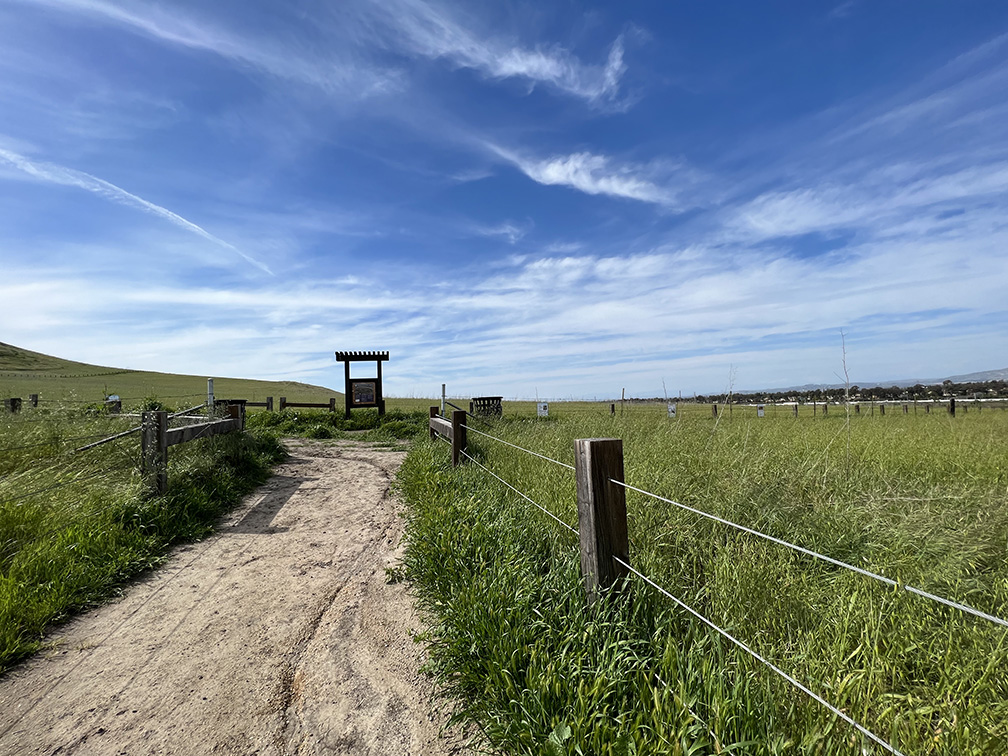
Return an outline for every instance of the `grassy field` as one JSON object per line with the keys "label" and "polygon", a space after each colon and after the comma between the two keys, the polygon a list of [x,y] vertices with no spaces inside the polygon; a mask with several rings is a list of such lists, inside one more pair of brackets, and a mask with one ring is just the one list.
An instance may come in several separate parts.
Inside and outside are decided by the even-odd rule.
{"label": "grassy field", "polygon": [[[575,537],[473,464],[452,471],[445,443],[417,443],[402,470],[400,485],[410,503],[406,567],[431,621],[425,634],[433,670],[446,690],[460,701],[459,715],[478,721],[492,743],[506,753],[754,753],[853,754],[885,752],[762,665],[634,578],[633,600],[596,615],[584,610]],[[679,418],[669,421],[663,405],[629,405],[623,415],[609,416],[608,405],[551,404],[548,421],[512,414],[485,429],[498,437],[572,465],[574,438],[615,437],[624,439],[627,483],[999,616],[1008,617],[1008,412],[990,408],[951,419],[945,412],[852,415],[849,426],[842,408],[832,407],[827,419],[803,406],[797,421],[786,407],[758,419],[753,408],[735,408],[715,422],[708,406],[679,405]],[[1008,630],[742,533],[649,497],[627,495],[632,562],[665,588],[906,754],[1008,754]],[[577,527],[573,472],[471,433],[472,452],[478,461],[570,525]]]}
{"label": "grassy field", "polygon": [[198,376],[127,370],[73,362],[0,343],[0,398],[19,397],[26,401],[30,394],[39,394],[41,403],[54,406],[102,402],[107,394],[115,394],[121,397],[125,406],[136,406],[149,397],[180,404],[188,400],[195,404],[207,396],[207,377],[214,377],[214,394],[220,398],[242,398],[251,401],[263,401],[271,395],[277,403],[281,395],[293,402],[324,402],[336,395],[338,406],[342,404],[342,394],[328,388],[290,381],[262,381],[210,376]]}

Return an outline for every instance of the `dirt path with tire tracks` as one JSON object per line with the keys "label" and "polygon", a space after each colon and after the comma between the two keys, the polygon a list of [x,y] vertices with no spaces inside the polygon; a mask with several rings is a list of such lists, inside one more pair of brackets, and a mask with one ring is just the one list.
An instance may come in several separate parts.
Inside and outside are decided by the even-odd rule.
{"label": "dirt path with tire tracks", "polygon": [[274,476],[224,519],[217,534],[204,541],[177,549],[167,564],[127,590],[125,597],[66,624],[51,639],[51,647],[0,678],[0,751],[1,755],[54,754],[351,754],[465,754],[455,733],[443,737],[430,683],[418,672],[421,653],[410,632],[419,628],[405,585],[386,582],[386,570],[400,559],[401,507],[389,490],[404,452],[351,443],[290,442],[291,457],[277,468]]}

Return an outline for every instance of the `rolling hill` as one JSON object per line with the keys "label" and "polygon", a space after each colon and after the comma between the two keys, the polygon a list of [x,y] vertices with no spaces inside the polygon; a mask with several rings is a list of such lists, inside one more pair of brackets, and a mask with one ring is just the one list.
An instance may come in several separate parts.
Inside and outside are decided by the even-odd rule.
{"label": "rolling hill", "polygon": [[207,395],[207,377],[213,377],[215,395],[220,398],[241,398],[259,402],[271,395],[276,401],[281,395],[294,402],[325,402],[332,396],[337,396],[337,405],[342,404],[342,393],[326,387],[291,381],[267,381],[211,376],[200,376],[133,370],[82,363],[36,352],[0,342],[0,397],[21,397],[25,399],[31,394],[39,394],[41,403],[83,403],[100,402],[109,394],[118,394],[125,404],[137,403],[148,397],[155,397],[173,405],[192,400],[193,405]]}

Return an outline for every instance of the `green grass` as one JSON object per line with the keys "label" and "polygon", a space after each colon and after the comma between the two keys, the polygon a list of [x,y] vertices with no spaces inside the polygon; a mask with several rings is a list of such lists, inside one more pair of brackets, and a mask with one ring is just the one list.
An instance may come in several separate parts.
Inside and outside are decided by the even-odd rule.
{"label": "green grass", "polygon": [[[156,396],[173,402],[194,404],[206,398],[208,376],[199,376],[129,370],[78,363],[0,343],[0,398],[21,397],[26,404],[29,395],[38,394],[42,403],[53,406],[95,403],[102,402],[107,394],[116,394],[121,397],[126,408],[138,406],[147,397]],[[214,394],[220,398],[242,398],[251,401],[263,401],[271,395],[277,407],[281,395],[293,402],[326,402],[335,395],[339,406],[343,405],[342,393],[320,386],[291,381],[265,381],[220,377],[214,377]]]}
{"label": "green grass", "polygon": [[[446,444],[421,442],[410,452],[399,479],[410,505],[406,563],[425,613],[432,669],[446,692],[460,700],[458,715],[478,722],[493,745],[504,753],[756,753],[849,754],[882,752],[791,685],[635,580],[632,601],[597,614],[584,610],[575,538],[473,465],[450,470]],[[827,418],[776,412],[759,421],[753,408],[712,420],[709,407],[681,405],[678,421],[666,420],[663,406],[633,406],[614,418],[597,406],[552,404],[549,421],[511,415],[493,425],[492,434],[572,465],[574,438],[622,437],[628,483],[997,615],[1008,616],[1008,412],[988,410],[951,419],[946,413],[851,416],[849,437],[844,414],[835,406]],[[627,498],[632,560],[636,567],[908,755],[1008,753],[1008,633],[997,626],[812,559],[632,492]],[[471,433],[475,457],[567,523],[577,526],[573,473]]]}
{"label": "green grass", "polygon": [[227,434],[170,449],[167,493],[160,497],[147,495],[138,474],[138,439],[136,434],[86,452],[73,451],[90,440],[128,428],[135,419],[109,417],[97,412],[64,407],[27,409],[19,415],[0,415],[0,672],[42,646],[46,630],[75,612],[115,596],[130,579],[162,562],[173,544],[202,537],[211,531],[219,516],[268,475],[271,466],[282,457],[282,450],[273,433]]}

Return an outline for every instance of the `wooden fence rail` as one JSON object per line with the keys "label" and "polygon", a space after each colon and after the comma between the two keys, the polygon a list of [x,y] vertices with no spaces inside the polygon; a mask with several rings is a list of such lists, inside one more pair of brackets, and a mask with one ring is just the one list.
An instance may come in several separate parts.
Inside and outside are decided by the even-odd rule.
{"label": "wooden fence rail", "polygon": [[219,434],[245,430],[245,404],[227,405],[228,417],[168,430],[168,413],[164,411],[150,411],[142,413],[141,428],[141,454],[143,475],[148,486],[159,494],[163,494],[167,488],[168,447]]}
{"label": "wooden fence rail", "polygon": [[331,397],[328,403],[306,403],[288,402],[285,397],[279,397],[279,410],[282,411],[287,407],[304,408],[320,408],[327,409],[331,412],[335,412],[336,401],[335,397]]}

